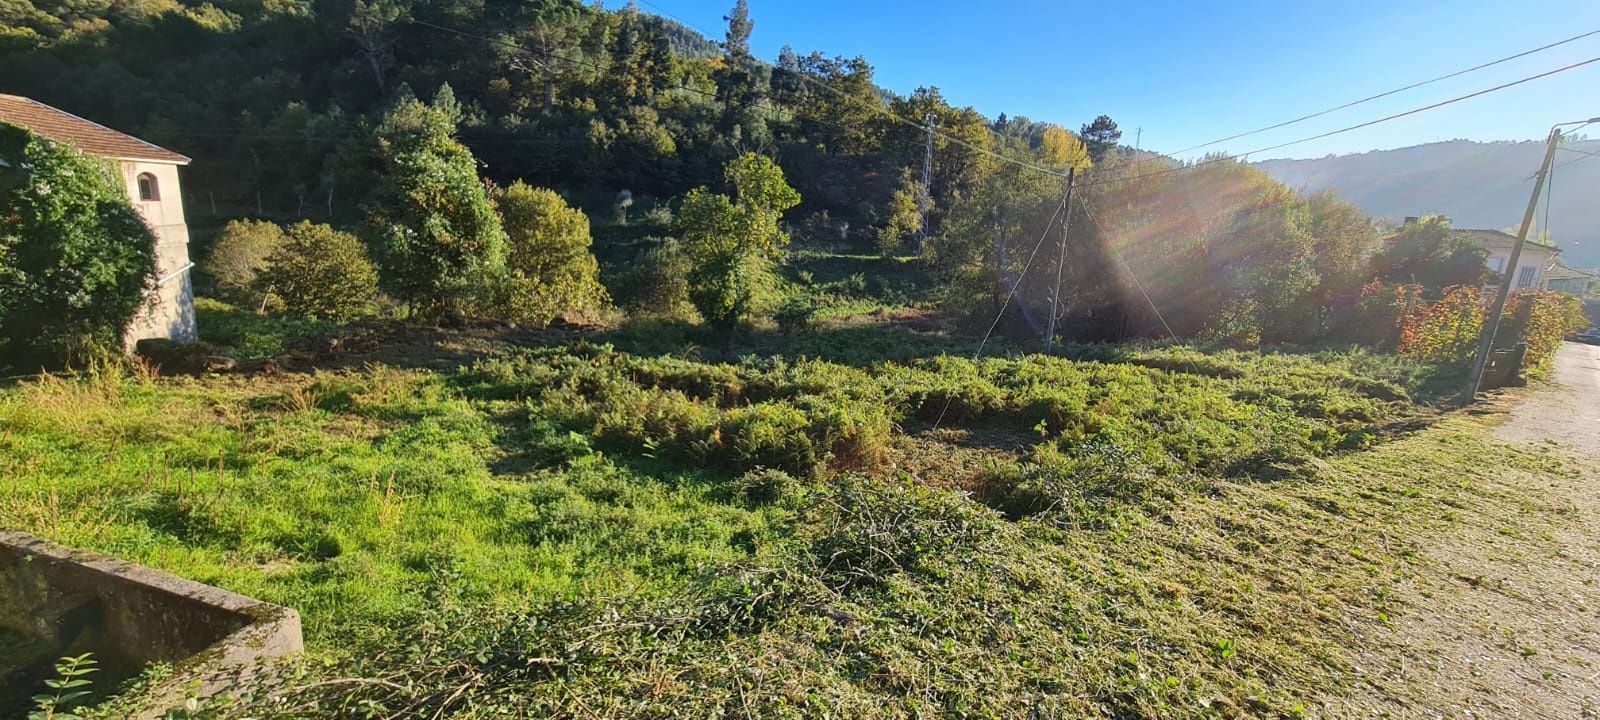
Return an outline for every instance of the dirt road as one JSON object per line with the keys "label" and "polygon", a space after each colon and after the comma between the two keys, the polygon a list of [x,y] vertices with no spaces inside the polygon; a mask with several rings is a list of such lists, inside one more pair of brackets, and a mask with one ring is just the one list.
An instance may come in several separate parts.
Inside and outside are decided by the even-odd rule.
{"label": "dirt road", "polygon": [[1416,575],[1397,592],[1400,609],[1391,628],[1361,638],[1370,649],[1357,655],[1370,696],[1356,702],[1374,717],[1437,718],[1600,718],[1600,470],[1600,348],[1568,343],[1559,351],[1554,381],[1505,395],[1489,403],[1490,422],[1482,429],[1521,451],[1539,453],[1560,470],[1538,481],[1508,473],[1491,493],[1497,506],[1483,516],[1504,519],[1461,523],[1460,530],[1423,547]]}
{"label": "dirt road", "polygon": [[1501,437],[1510,442],[1533,444],[1552,442],[1565,445],[1572,451],[1600,459],[1600,347],[1566,342],[1558,352],[1554,383],[1534,390],[1526,398],[1513,400],[1510,418],[1501,428]]}

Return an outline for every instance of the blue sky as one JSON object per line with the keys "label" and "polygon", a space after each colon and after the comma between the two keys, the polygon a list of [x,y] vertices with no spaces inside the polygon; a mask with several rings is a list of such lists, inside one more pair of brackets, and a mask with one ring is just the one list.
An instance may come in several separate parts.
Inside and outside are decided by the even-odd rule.
{"label": "blue sky", "polygon": [[[800,52],[864,56],[876,67],[878,84],[898,93],[933,84],[957,105],[970,105],[990,116],[1003,112],[1075,127],[1104,112],[1119,122],[1129,143],[1142,127],[1142,147],[1169,152],[1250,130],[1564,39],[1600,27],[1600,3],[1593,0],[1349,0],[1342,2],[1217,2],[1157,0],[1136,3],[999,0],[980,2],[949,0],[751,0],[754,52],[770,61],[786,43]],[[1309,157],[1398,147],[1453,138],[1484,140],[1542,139],[1553,122],[1600,116],[1600,63],[1400,120],[1251,157]],[[1264,134],[1207,148],[1239,153],[1344,127],[1600,56],[1600,34],[1541,53]],[[640,0],[643,11],[670,14],[720,40],[732,0]]]}

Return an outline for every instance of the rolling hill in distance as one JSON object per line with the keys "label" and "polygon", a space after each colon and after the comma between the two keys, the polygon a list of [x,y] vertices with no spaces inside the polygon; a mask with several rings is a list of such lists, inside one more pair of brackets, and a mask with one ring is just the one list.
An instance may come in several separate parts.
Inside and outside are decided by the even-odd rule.
{"label": "rolling hill in distance", "polygon": [[[1541,163],[1545,144],[1539,141],[1484,142],[1454,140],[1394,149],[1310,159],[1278,159],[1259,162],[1255,165],[1286,185],[1310,193],[1332,188],[1342,198],[1365,209],[1374,216],[1398,222],[1408,216],[1435,214],[1449,216],[1456,227],[1507,229],[1519,225],[1532,187],[1531,178]],[[1564,250],[1564,264],[1575,267],[1600,267],[1600,158],[1560,150],[1556,158],[1549,217],[1550,237]],[[1578,140],[1563,146],[1584,152],[1600,153],[1600,140]],[[1545,209],[1541,201],[1534,232],[1544,225]]]}

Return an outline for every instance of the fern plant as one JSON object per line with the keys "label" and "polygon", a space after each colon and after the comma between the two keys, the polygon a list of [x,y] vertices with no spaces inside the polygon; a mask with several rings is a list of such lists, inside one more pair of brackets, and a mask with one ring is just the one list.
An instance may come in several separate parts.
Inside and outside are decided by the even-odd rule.
{"label": "fern plant", "polygon": [[91,654],[87,653],[73,657],[64,657],[55,666],[57,677],[44,682],[49,691],[32,697],[36,709],[28,714],[28,720],[80,720],[80,716],[66,710],[90,694],[88,688],[92,682],[86,677],[99,670]]}

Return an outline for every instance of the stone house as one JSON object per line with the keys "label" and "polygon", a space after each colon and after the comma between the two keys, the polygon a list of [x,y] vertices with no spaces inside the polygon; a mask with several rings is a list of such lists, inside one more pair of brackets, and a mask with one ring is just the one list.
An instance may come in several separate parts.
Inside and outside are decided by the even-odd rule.
{"label": "stone house", "polygon": [[193,287],[190,272],[193,267],[188,251],[189,235],[184,215],[178,168],[191,162],[188,157],[25,97],[0,94],[0,121],[20,126],[48,139],[73,145],[86,154],[110,160],[120,173],[130,201],[155,234],[156,277],[146,305],[132,321],[126,337],[130,348],[139,339],[164,338],[190,343],[196,339]]}

